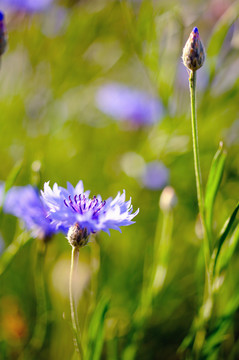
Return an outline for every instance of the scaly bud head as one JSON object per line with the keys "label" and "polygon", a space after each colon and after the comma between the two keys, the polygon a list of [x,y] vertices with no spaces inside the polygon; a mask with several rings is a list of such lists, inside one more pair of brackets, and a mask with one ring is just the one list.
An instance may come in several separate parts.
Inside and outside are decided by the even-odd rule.
{"label": "scaly bud head", "polygon": [[192,31],[187,41],[183,50],[183,54],[182,57],[184,65],[189,69],[193,71],[195,71],[199,69],[203,64],[205,59],[205,54],[204,47],[201,41],[198,29],[196,26]]}
{"label": "scaly bud head", "polygon": [[86,228],[84,228],[82,229],[76,222],[76,224],[70,227],[68,232],[67,237],[68,241],[72,247],[80,248],[81,247],[85,246],[88,242],[89,236],[88,232]]}

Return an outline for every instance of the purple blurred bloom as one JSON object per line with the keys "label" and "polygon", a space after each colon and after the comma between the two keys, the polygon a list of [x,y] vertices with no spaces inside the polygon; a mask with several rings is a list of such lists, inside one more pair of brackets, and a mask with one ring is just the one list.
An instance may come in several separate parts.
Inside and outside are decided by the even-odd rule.
{"label": "purple blurred bloom", "polygon": [[1,3],[1,5],[16,11],[36,12],[39,12],[47,10],[50,5],[53,1],[54,0],[2,0]]}
{"label": "purple blurred bloom", "polygon": [[154,190],[156,190],[164,188],[168,183],[169,179],[169,171],[162,162],[154,161],[149,163],[145,166],[144,172],[142,176],[142,182],[145,187]]}
{"label": "purple blurred bloom", "polygon": [[114,83],[110,83],[101,87],[98,91],[96,95],[96,102],[97,106],[101,111],[117,120],[124,121],[128,121],[135,127],[139,127],[148,125],[152,125],[160,121],[163,115],[163,106],[157,98],[153,97],[146,93],[120,84]]}
{"label": "purple blurred bloom", "polygon": [[73,226],[77,224],[82,230],[86,231],[87,235],[103,230],[109,234],[109,229],[113,229],[121,231],[119,227],[129,225],[133,223],[132,219],[138,214],[139,210],[132,214],[133,209],[131,204],[131,200],[125,202],[125,192],[122,194],[118,193],[115,199],[109,198],[105,201],[102,201],[100,194],[91,198],[89,197],[90,191],[84,191],[83,185],[82,181],[79,181],[75,188],[68,182],[67,185],[67,189],[61,187],[54,183],[52,190],[47,181],[44,186],[44,191],[41,192],[43,201],[48,209],[48,217],[56,228],[66,233]]}
{"label": "purple blurred bloom", "polygon": [[52,236],[56,232],[56,228],[46,216],[47,215],[46,210],[40,198],[38,190],[30,185],[20,187],[14,187],[9,190],[6,196],[4,203],[4,212],[9,213],[23,220],[25,224],[26,228],[32,232],[32,236],[36,238],[46,239]]}

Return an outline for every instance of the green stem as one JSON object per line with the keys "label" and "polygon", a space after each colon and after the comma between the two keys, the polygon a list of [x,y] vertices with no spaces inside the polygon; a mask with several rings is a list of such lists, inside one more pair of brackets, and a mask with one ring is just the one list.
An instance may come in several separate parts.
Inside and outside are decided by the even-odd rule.
{"label": "green stem", "polygon": [[69,291],[70,300],[71,316],[72,324],[74,335],[74,344],[75,348],[78,353],[81,360],[83,360],[83,349],[81,344],[79,324],[78,321],[76,304],[75,303],[75,299],[73,293],[73,289],[76,278],[77,270],[79,255],[79,249],[75,247],[72,247],[71,266],[70,272]]}
{"label": "green stem", "polygon": [[3,253],[0,258],[0,276],[2,275],[11,263],[18,252],[26,243],[32,239],[32,237],[27,232],[23,232],[25,233],[22,233],[13,240],[11,244],[7,247]]}
{"label": "green stem", "polygon": [[190,95],[191,101],[191,116],[192,132],[193,146],[194,162],[196,182],[197,194],[198,203],[199,211],[202,223],[204,235],[204,248],[205,266],[208,267],[210,256],[210,246],[208,234],[206,226],[204,206],[204,202],[201,172],[199,156],[198,132],[197,128],[196,107],[196,71],[191,71],[189,78]]}
{"label": "green stem", "polygon": [[194,350],[196,354],[197,359],[203,346],[206,334],[205,329],[205,324],[211,316],[212,306],[212,284],[211,277],[209,267],[211,250],[211,246],[206,225],[203,193],[201,172],[200,165],[199,153],[198,134],[197,126],[196,109],[196,71],[191,71],[189,78],[189,83],[191,103],[191,114],[192,132],[193,146],[194,162],[196,182],[198,205],[203,228],[203,239],[204,241],[203,246],[205,265],[205,282],[203,303],[200,312],[199,317],[199,321],[200,325],[196,334],[194,345]]}
{"label": "green stem", "polygon": [[35,268],[35,285],[36,289],[37,309],[37,318],[36,325],[34,331],[33,336],[30,342],[30,348],[34,349],[35,351],[39,350],[42,346],[44,342],[46,332],[47,322],[47,313],[46,292],[44,278],[44,273],[43,271],[44,267],[44,263],[46,252],[46,244],[43,243],[43,241],[39,240],[37,252],[37,256]]}
{"label": "green stem", "polygon": [[41,240],[37,240],[37,247],[35,264],[34,269],[35,290],[36,296],[36,307],[37,305],[36,314],[36,320],[35,325],[32,336],[29,343],[20,356],[18,360],[27,360],[35,358],[38,351],[43,347],[45,339],[47,328],[48,319],[47,308],[46,290],[44,276],[44,264],[47,247],[45,243]]}

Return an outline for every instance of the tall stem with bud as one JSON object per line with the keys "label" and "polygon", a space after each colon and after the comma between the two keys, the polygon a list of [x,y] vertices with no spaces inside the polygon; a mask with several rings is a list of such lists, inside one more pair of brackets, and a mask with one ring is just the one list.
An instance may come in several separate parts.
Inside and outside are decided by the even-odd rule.
{"label": "tall stem with bud", "polygon": [[198,134],[198,130],[196,112],[196,73],[195,69],[190,71],[189,80],[190,95],[191,105],[191,118],[192,134],[193,146],[194,162],[195,174],[196,182],[197,196],[199,211],[202,223],[204,235],[204,254],[206,270],[208,271],[207,267],[209,262],[210,252],[210,245],[206,226],[204,206],[204,200],[202,182],[201,169],[200,164],[199,151]]}
{"label": "tall stem with bud", "polygon": [[196,183],[198,206],[203,228],[204,241],[203,245],[205,265],[205,281],[203,305],[202,306],[199,315],[193,350],[197,358],[198,358],[204,343],[206,333],[205,332],[205,324],[211,315],[212,307],[212,297],[211,282],[209,266],[211,249],[210,249],[211,245],[207,230],[205,216],[204,200],[202,182],[199,153],[198,134],[196,111],[196,71],[203,65],[205,58],[205,54],[202,42],[201,42],[198,29],[194,28],[183,50],[183,61],[189,72],[189,82],[191,106],[191,113],[192,135],[193,145],[194,163]]}

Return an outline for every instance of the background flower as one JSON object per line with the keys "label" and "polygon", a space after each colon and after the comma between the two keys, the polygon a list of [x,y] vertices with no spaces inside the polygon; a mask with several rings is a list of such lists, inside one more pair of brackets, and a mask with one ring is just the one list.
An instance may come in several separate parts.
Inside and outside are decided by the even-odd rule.
{"label": "background flower", "polygon": [[154,190],[161,189],[167,185],[169,180],[169,171],[162,162],[157,161],[153,161],[145,165],[145,166],[141,179],[143,185],[148,188]]}
{"label": "background flower", "polygon": [[68,182],[67,185],[67,189],[60,187],[55,183],[52,190],[47,182],[44,186],[44,191],[41,192],[43,201],[48,209],[48,217],[57,228],[65,232],[71,227],[77,223],[81,229],[87,229],[88,234],[92,232],[96,232],[102,230],[109,233],[109,229],[113,229],[121,231],[119,227],[133,224],[132,219],[138,214],[139,210],[132,214],[133,208],[131,204],[131,200],[125,202],[125,193],[123,190],[123,194],[118,193],[115,199],[109,198],[105,201],[102,201],[100,194],[91,198],[89,196],[90,192],[88,191],[84,192],[83,184],[80,180],[75,188]]}
{"label": "background flower", "polygon": [[113,83],[108,83],[110,84],[103,85],[98,91],[96,95],[96,103],[98,107],[101,111],[117,120],[130,122],[133,126],[138,127],[143,126],[152,125],[160,121],[163,115],[163,107],[160,101],[156,98],[151,96],[145,92],[132,88],[126,86],[121,84]]}
{"label": "background flower", "polygon": [[19,11],[33,12],[44,11],[48,8],[53,1],[54,0],[2,0],[1,2],[1,6],[4,6],[12,10]]}
{"label": "background flower", "polygon": [[41,238],[45,239],[52,236],[56,231],[56,230],[53,224],[51,224],[50,220],[46,218],[46,211],[42,202],[39,196],[38,190],[30,185],[22,187],[14,187],[10,189],[6,196],[4,204],[4,212],[9,213],[23,220],[25,224],[26,228],[32,232],[32,236],[36,238]]}

